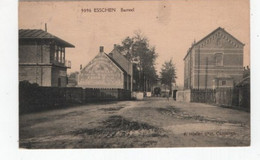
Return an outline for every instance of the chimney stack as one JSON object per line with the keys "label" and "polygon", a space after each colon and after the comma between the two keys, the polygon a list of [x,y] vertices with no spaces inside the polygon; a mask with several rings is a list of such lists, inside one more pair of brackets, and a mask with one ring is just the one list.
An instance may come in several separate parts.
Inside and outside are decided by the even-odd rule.
{"label": "chimney stack", "polygon": [[114,49],[118,47],[116,46],[118,45],[114,44]]}
{"label": "chimney stack", "polygon": [[82,64],[80,64],[80,71],[82,68]]}
{"label": "chimney stack", "polygon": [[104,52],[104,46],[100,46],[100,52]]}
{"label": "chimney stack", "polygon": [[45,23],[45,32],[47,32],[47,23]]}

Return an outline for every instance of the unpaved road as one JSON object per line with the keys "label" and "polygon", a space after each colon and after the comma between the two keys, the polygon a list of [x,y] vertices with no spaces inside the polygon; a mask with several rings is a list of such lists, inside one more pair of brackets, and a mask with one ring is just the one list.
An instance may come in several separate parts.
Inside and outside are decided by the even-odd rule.
{"label": "unpaved road", "polygon": [[190,147],[229,146],[246,146],[250,145],[250,113],[236,110],[198,103],[190,103],[176,102],[172,100],[167,101],[165,98],[148,98],[143,101],[126,101],[92,104],[63,109],[54,110],[37,113],[26,114],[19,117],[20,145],[21,148],[120,148],[161,147]]}

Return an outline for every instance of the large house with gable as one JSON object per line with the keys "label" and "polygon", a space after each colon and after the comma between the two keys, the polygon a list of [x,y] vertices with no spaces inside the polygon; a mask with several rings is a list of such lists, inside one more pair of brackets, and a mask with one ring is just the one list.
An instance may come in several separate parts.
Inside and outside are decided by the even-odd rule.
{"label": "large house with gable", "polygon": [[89,62],[86,66],[81,69],[79,74],[78,77],[78,87],[87,88],[93,88],[114,89],[123,89],[127,90],[132,91],[132,84],[133,82],[132,77],[133,73],[132,69],[133,67],[131,62],[126,59],[126,57],[119,52],[115,45],[114,49],[108,54],[107,55],[104,51],[104,47],[102,46],[101,45],[100,50],[96,57]]}
{"label": "large house with gable", "polygon": [[243,75],[243,50],[244,44],[237,39],[225,30],[219,27],[198,42],[194,42],[188,50],[186,55],[184,58],[185,67],[184,70],[184,89],[204,89],[227,88],[227,87],[231,88],[240,81]]}

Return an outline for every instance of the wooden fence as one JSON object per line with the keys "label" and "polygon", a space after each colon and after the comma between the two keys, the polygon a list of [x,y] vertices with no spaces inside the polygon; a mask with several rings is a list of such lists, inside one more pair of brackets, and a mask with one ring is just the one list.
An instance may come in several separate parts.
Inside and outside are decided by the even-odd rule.
{"label": "wooden fence", "polygon": [[87,88],[85,89],[77,87],[40,87],[36,85],[26,84],[19,84],[19,113],[25,113],[42,110],[67,106],[79,104],[84,104],[90,102],[110,101],[117,100],[131,100],[131,92],[127,90],[119,89],[99,89]]}
{"label": "wooden fence", "polygon": [[195,102],[206,103],[214,104],[226,106],[238,106],[238,98],[239,100],[238,89],[236,88],[220,88],[216,89],[191,89],[191,102]]}
{"label": "wooden fence", "polygon": [[215,97],[216,93],[216,91],[212,89],[192,89],[191,92],[191,102],[209,103],[215,103],[216,101]]}

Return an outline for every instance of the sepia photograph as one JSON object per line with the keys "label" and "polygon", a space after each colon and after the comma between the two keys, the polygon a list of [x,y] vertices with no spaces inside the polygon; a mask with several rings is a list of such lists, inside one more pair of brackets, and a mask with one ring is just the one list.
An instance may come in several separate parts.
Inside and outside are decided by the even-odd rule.
{"label": "sepia photograph", "polygon": [[229,147],[250,147],[251,143],[250,70],[250,0],[191,0],[117,1],[37,0],[19,0],[18,5],[18,95],[19,101],[18,112],[19,149],[86,149],[139,148]]}

